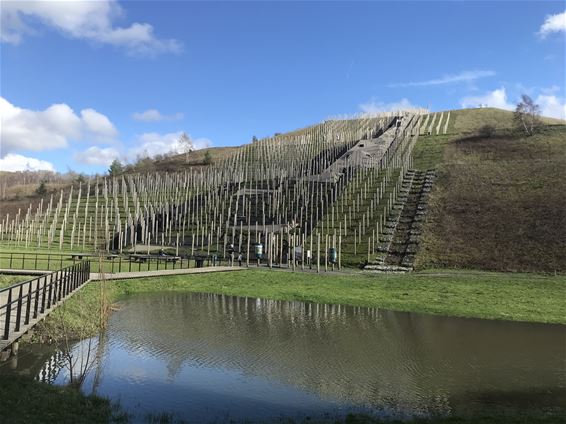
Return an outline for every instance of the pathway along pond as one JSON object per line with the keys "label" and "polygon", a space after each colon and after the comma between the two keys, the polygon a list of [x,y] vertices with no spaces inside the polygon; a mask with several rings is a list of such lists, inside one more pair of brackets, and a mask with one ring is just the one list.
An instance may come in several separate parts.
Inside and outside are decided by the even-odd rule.
{"label": "pathway along pond", "polygon": [[[460,415],[506,410],[519,414],[528,410],[566,410],[566,326],[452,318],[375,309],[276,301],[203,294],[158,293],[131,296],[124,300],[119,311],[113,313],[107,330],[93,353],[94,363],[83,384],[84,393],[94,392],[118,402],[137,422],[165,411],[175,418],[195,422],[242,420],[261,421],[287,417],[299,418],[343,415],[349,412],[364,412],[383,417],[403,418],[433,414]],[[62,384],[68,380],[68,370],[56,363],[60,357],[52,347],[31,346],[21,350],[17,363],[2,364],[1,373],[11,368]]]}

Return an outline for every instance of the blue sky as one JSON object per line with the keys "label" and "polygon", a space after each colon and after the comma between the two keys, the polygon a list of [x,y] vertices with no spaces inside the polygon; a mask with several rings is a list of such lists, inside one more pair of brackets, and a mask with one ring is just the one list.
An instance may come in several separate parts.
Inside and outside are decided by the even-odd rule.
{"label": "blue sky", "polygon": [[563,2],[541,1],[513,1],[269,2],[108,1],[24,2],[2,1],[1,96],[0,111],[2,115],[0,168],[5,170],[51,168],[59,171],[104,172],[114,157],[130,162],[138,155],[165,153],[179,148],[177,140],[182,131],[190,135],[197,147],[239,145],[249,142],[253,135],[262,137],[312,124],[332,116],[410,107],[426,107],[435,111],[484,104],[511,109],[522,92],[531,95],[548,115],[565,117],[565,63],[566,9]]}

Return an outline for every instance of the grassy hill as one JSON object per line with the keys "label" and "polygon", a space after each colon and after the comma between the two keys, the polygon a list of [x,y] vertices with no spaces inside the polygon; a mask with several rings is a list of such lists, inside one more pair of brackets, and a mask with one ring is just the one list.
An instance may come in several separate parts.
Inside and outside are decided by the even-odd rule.
{"label": "grassy hill", "polygon": [[[140,161],[134,165],[128,166],[126,171],[130,173],[143,172],[176,172],[188,169],[196,169],[203,168],[216,161],[226,159],[230,157],[238,151],[240,147],[212,147],[194,151],[188,154],[177,154],[157,159],[148,159]],[[206,159],[207,154],[210,159],[208,164]]]}
{"label": "grassy hill", "polygon": [[[544,125],[536,136],[528,137],[513,129],[513,112],[490,108],[455,110],[451,111],[447,134],[420,136],[413,150],[413,167],[421,170],[436,169],[437,177],[430,200],[429,212],[417,258],[418,268],[467,268],[505,271],[566,272],[566,251],[563,246],[566,235],[566,215],[563,210],[566,203],[566,122],[557,119],[543,118]],[[202,149],[188,155],[176,155],[152,160],[146,159],[127,169],[127,173],[172,173],[188,170],[205,170],[209,165],[228,160],[244,153],[250,146]],[[363,176],[348,183],[344,192],[334,200],[337,207],[355,210],[350,224],[354,229],[361,223],[360,212],[370,210],[370,197],[364,196],[380,187],[383,176],[370,182]],[[18,208],[26,209],[30,203],[37,203],[40,197],[33,193],[38,183],[34,180],[26,184],[10,184],[17,194],[2,200],[1,215],[14,214]],[[355,267],[366,260],[368,243],[358,241],[355,248],[351,232],[344,240],[344,263]],[[340,223],[328,211],[315,228],[333,232]],[[314,127],[279,135],[277,141],[280,145],[305,132]],[[47,185],[54,190],[69,189],[70,185],[60,182]],[[496,132],[482,136],[481,128],[486,125],[492,126]],[[394,180],[384,189],[385,199],[390,194],[395,182]],[[70,234],[65,234],[65,244]]]}
{"label": "grassy hill", "polygon": [[[566,250],[563,245],[566,238],[566,121],[545,118],[545,126],[534,137],[527,137],[513,129],[511,112],[495,109],[470,109],[453,112],[454,120],[447,135],[421,137],[414,150],[415,167],[422,169],[436,168],[438,177],[431,196],[431,204],[418,261],[419,268],[439,267],[484,269],[506,271],[566,272]],[[491,137],[478,135],[479,128],[487,124],[495,126],[497,130]]]}

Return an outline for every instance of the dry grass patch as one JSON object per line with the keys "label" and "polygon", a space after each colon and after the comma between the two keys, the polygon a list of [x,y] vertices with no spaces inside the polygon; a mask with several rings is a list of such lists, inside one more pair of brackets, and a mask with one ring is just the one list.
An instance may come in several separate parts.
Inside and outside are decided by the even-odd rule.
{"label": "dry grass patch", "polygon": [[439,266],[443,267],[474,268],[504,271],[566,272],[566,250],[563,245],[566,238],[566,127],[545,128],[541,133],[533,137],[519,137],[508,132],[487,140],[476,137],[464,138],[448,144],[443,152],[444,164],[440,166],[437,182],[431,197],[430,214],[423,239],[423,249],[419,258],[419,267]]}

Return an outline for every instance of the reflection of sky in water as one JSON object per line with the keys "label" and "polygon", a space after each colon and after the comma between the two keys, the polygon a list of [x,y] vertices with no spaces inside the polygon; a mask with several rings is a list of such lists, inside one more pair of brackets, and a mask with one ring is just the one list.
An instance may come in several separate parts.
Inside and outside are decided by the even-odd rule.
{"label": "reflection of sky in water", "polygon": [[[119,400],[122,407],[129,411],[135,411],[140,414],[155,413],[156,409],[170,412],[178,416],[198,421],[212,419],[221,419],[227,417],[239,419],[260,419],[268,417],[277,417],[285,413],[293,415],[306,415],[324,412],[340,412],[341,402],[321,399],[317,396],[265,378],[255,377],[241,371],[222,368],[212,368],[195,365],[189,360],[172,377],[163,358],[153,357],[147,352],[139,356],[132,356],[132,352],[128,349],[113,347],[110,353],[106,355],[104,362],[103,377],[97,390],[98,394]],[[95,374],[91,373],[85,384],[85,388],[92,387]]]}
{"label": "reflection of sky in water", "polygon": [[[351,410],[370,411],[378,415],[400,417],[432,414],[466,414],[509,406],[518,412],[536,407],[566,407],[566,326],[545,325],[439,317],[374,309],[238,298],[212,295],[163,293],[130,297],[111,318],[106,336],[101,338],[102,366],[91,370],[82,389],[118,400],[121,406],[141,419],[148,413],[170,412],[179,418],[197,421],[236,419],[264,419],[283,416],[312,416],[326,413],[342,414]],[[61,384],[65,378],[64,371],[56,380]]]}

